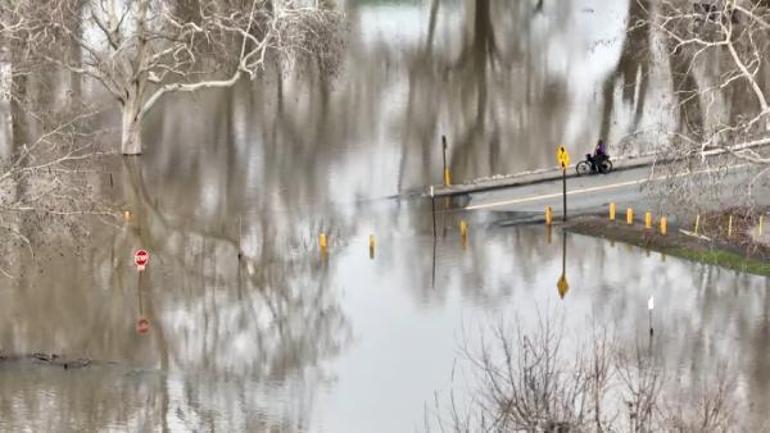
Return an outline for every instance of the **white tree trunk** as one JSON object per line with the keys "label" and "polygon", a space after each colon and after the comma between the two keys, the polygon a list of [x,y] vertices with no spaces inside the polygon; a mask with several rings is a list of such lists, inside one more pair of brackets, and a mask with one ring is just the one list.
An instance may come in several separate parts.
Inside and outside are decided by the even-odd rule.
{"label": "white tree trunk", "polygon": [[130,98],[123,107],[122,115],[121,146],[121,151],[123,155],[140,155],[142,152],[141,129],[141,118],[139,114],[139,102],[134,98]]}

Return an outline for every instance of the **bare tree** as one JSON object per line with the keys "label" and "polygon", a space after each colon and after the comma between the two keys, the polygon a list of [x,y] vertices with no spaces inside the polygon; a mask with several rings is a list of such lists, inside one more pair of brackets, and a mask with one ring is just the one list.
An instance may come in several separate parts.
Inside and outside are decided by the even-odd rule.
{"label": "bare tree", "polygon": [[50,244],[66,249],[68,244],[54,242],[64,237],[77,238],[88,234],[86,216],[103,218],[107,223],[113,219],[114,213],[109,205],[103,202],[98,185],[106,183],[103,171],[93,169],[95,160],[105,155],[95,145],[104,132],[86,128],[94,113],[77,113],[55,119],[34,119],[47,125],[46,130],[14,150],[6,157],[0,158],[0,236],[3,240],[0,268],[0,274],[6,277],[15,277],[19,262],[35,258],[37,247]]}
{"label": "bare tree", "polygon": [[[105,154],[98,144],[105,138],[105,131],[93,126],[100,109],[64,98],[58,101],[55,96],[61,88],[61,83],[41,65],[32,51],[35,45],[29,42],[29,27],[23,22],[7,20],[16,10],[0,9],[2,48],[0,52],[0,68],[5,74],[0,81],[0,101],[8,106],[11,118],[8,142],[0,157],[0,239],[4,239],[0,254],[0,274],[6,277],[15,277],[24,273],[24,262],[39,255],[41,246],[55,246],[46,250],[58,249],[72,251],[78,246],[69,243],[55,242],[67,238],[71,240],[83,237],[90,231],[87,227],[90,216],[96,216],[111,222],[113,214],[109,206],[101,200],[100,187],[107,184],[104,172],[95,168],[94,162]],[[16,2],[4,5],[17,6]]]}
{"label": "bare tree", "polygon": [[180,3],[155,0],[50,0],[43,9],[35,0],[3,0],[3,32],[9,40],[23,39],[25,43],[34,45],[30,54],[73,74],[79,74],[100,84],[119,105],[121,112],[121,152],[126,155],[142,154],[141,128],[143,120],[164,95],[175,92],[194,92],[205,88],[230,87],[245,77],[253,80],[273,51],[275,58],[289,60],[306,49],[308,40],[329,50],[333,44],[323,44],[333,35],[341,22],[340,15],[332,9],[301,5],[294,1],[230,0],[200,2],[186,1]]}
{"label": "bare tree", "polygon": [[[629,347],[606,331],[595,329],[587,341],[573,341],[575,347],[568,349],[562,344],[568,341],[561,321],[549,315],[539,317],[532,332],[525,332],[520,324],[512,334],[503,324],[492,328],[493,340],[483,340],[478,348],[471,348],[466,342],[463,352],[478,380],[478,387],[471,397],[471,403],[464,410],[451,393],[448,421],[442,416],[441,403],[437,400],[437,431],[458,433],[482,432],[536,432],[540,433],[599,432],[739,432],[743,426],[735,420],[740,407],[735,390],[731,385],[728,368],[722,367],[717,381],[711,382],[711,377],[695,378],[667,375],[661,358],[655,355],[651,339],[650,346],[635,344]],[[426,430],[430,431],[432,426],[426,420]]]}
{"label": "bare tree", "polygon": [[731,431],[738,422],[735,411],[736,410],[731,391],[736,387],[725,372],[729,370],[726,365],[721,365],[714,380],[688,387],[676,394],[663,406],[665,423],[668,427],[668,431],[686,433],[717,433]]}
{"label": "bare tree", "polygon": [[[606,423],[602,410],[610,372],[607,351],[609,346],[603,337],[597,340],[590,354],[578,353],[573,356],[567,356],[562,349],[563,330],[559,321],[555,323],[547,317],[539,317],[538,332],[527,334],[519,327],[513,338],[503,325],[494,329],[492,345],[483,342],[478,352],[466,348],[465,353],[480,374],[479,418],[482,431],[506,432],[512,431],[553,432],[582,431],[592,425],[601,432]],[[463,431],[476,431],[468,428],[469,422],[454,415],[455,425],[464,425]]]}
{"label": "bare tree", "polygon": [[770,4],[761,0],[701,1],[662,0],[654,5],[649,21],[663,53],[672,66],[674,112],[678,118],[679,128],[665,133],[671,138],[658,148],[659,164],[657,170],[669,175],[670,181],[664,186],[665,193],[694,203],[705,196],[713,200],[713,195],[703,196],[704,187],[720,187],[726,170],[737,166],[755,166],[753,176],[748,176],[742,191],[745,198],[751,198],[753,185],[765,179],[770,167],[770,154],[767,150],[770,139]]}

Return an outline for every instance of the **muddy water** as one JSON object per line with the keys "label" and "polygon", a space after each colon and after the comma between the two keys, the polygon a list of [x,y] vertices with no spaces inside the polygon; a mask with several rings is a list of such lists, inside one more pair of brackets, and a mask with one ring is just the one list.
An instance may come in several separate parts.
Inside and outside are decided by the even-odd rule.
{"label": "muddy water", "polygon": [[[666,101],[651,88],[625,95],[621,88],[631,71],[655,67],[627,54],[644,42],[622,43],[630,4],[614,1],[546,2],[542,11],[527,2],[443,2],[432,15],[431,2],[351,2],[345,6],[351,21],[351,39],[345,67],[336,81],[321,80],[309,69],[297,77],[267,71],[263,83],[166,101],[145,128],[146,155],[113,164],[114,188],[104,177],[98,186],[130,217],[111,226],[95,222],[86,244],[69,255],[66,248],[41,249],[36,262],[26,263],[19,279],[0,284],[0,351],[4,354],[56,353],[93,360],[87,368],[67,369],[38,362],[5,361],[0,367],[0,431],[137,431],[394,432],[419,430],[435,396],[469,389],[456,375],[463,339],[504,318],[531,324],[538,311],[557,311],[575,338],[592,322],[600,322],[630,341],[647,338],[647,297],[656,295],[656,347],[674,369],[709,375],[719,359],[729,361],[756,414],[770,409],[766,345],[770,319],[767,280],[706,267],[584,237],[547,234],[543,227],[501,227],[502,214],[438,213],[435,239],[429,201],[404,194],[441,179],[440,135],[449,137],[449,163],[457,180],[544,166],[553,158],[552,143],[562,142],[578,153],[604,131],[614,144],[632,127],[656,122],[656,105]],[[140,277],[130,261],[133,250],[142,247],[151,251],[150,267]],[[563,300],[555,287],[564,263],[570,287]],[[329,234],[330,253],[322,258],[316,243],[320,232]],[[461,217],[470,220],[470,237],[464,246],[457,229]],[[136,332],[138,318],[150,321],[147,335]],[[370,257],[369,234],[376,235],[375,257]]]}

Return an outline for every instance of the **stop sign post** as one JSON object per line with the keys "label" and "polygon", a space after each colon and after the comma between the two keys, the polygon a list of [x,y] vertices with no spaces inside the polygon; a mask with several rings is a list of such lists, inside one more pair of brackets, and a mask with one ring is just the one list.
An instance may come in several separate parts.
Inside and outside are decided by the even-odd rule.
{"label": "stop sign post", "polygon": [[140,249],[135,252],[134,257],[134,262],[137,267],[137,270],[140,272],[144,271],[149,261],[149,254],[145,249]]}

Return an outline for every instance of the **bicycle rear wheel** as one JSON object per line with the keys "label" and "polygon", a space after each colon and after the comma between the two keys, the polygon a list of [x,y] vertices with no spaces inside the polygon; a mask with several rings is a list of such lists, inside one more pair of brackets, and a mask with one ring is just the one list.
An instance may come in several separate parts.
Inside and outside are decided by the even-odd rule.
{"label": "bicycle rear wheel", "polygon": [[582,161],[577,164],[576,169],[577,175],[580,176],[590,174],[591,170],[591,166],[589,162],[587,161]]}

